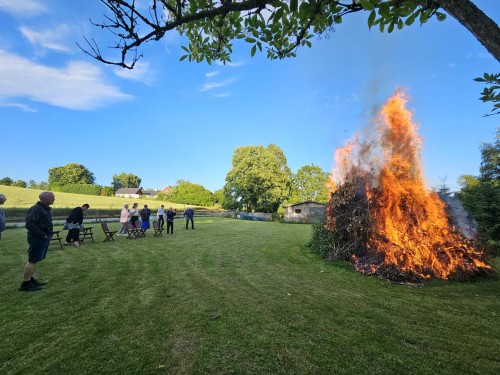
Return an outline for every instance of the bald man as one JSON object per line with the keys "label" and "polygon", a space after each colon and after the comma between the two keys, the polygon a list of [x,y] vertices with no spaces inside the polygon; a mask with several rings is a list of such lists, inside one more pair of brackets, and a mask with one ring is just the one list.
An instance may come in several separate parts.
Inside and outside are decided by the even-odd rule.
{"label": "bald man", "polygon": [[28,292],[41,290],[46,283],[38,281],[33,277],[38,263],[45,259],[52,235],[53,227],[51,212],[51,206],[55,200],[54,192],[46,191],[39,194],[39,201],[29,209],[26,219],[26,228],[28,231],[28,236],[27,238],[29,247],[28,252],[28,261],[24,267],[23,280],[18,291],[26,291]]}

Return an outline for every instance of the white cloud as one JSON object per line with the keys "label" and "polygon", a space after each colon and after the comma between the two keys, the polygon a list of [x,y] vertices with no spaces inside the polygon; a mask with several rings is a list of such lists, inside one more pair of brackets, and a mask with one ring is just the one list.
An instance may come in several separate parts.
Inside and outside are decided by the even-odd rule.
{"label": "white cloud", "polygon": [[455,68],[456,67],[456,63],[448,63],[448,66],[451,68]]}
{"label": "white cloud", "polygon": [[222,93],[214,94],[213,96],[217,98],[222,98],[226,97],[231,96],[231,93],[225,92],[227,93]]}
{"label": "white cloud", "polygon": [[223,81],[217,82],[208,82],[202,85],[200,91],[207,91],[222,87],[224,87],[236,81],[238,79],[234,78],[230,78],[228,79]]}
{"label": "white cloud", "polygon": [[39,45],[45,48],[61,52],[70,52],[70,48],[69,48],[63,43],[67,39],[66,37],[71,34],[71,29],[69,25],[65,24],[62,24],[57,27],[41,31],[39,31],[26,27],[21,27],[20,30],[24,37],[28,39],[31,43],[35,45]]}
{"label": "white cloud", "polygon": [[247,63],[243,61],[235,62],[226,62],[225,64],[220,61],[216,61],[216,64],[220,66],[222,66],[237,67],[242,66],[246,64]]}
{"label": "white cloud", "polygon": [[0,0],[0,10],[1,10],[18,15],[26,16],[28,17],[37,14],[43,13],[47,11],[45,4],[40,0]]}
{"label": "white cloud", "polygon": [[5,107],[18,108],[25,112],[37,112],[37,110],[30,107],[28,105],[16,103],[1,103],[0,101],[0,107]]}
{"label": "white cloud", "polygon": [[215,71],[209,72],[204,75],[208,78],[209,78],[213,77],[219,74],[220,72],[220,70]]}
{"label": "white cloud", "polygon": [[82,110],[90,110],[114,103],[132,99],[132,96],[121,92],[117,87],[104,83],[104,78],[101,70],[91,63],[79,61],[70,62],[67,66],[60,68],[54,68],[38,64],[24,58],[0,49],[0,83],[0,97],[4,102],[8,98],[16,98],[23,97],[31,100],[69,109]]}
{"label": "white cloud", "polygon": [[149,63],[141,60],[136,63],[133,69],[115,68],[114,72],[118,77],[126,79],[133,81],[138,81],[150,85],[154,82],[154,76],[153,71]]}

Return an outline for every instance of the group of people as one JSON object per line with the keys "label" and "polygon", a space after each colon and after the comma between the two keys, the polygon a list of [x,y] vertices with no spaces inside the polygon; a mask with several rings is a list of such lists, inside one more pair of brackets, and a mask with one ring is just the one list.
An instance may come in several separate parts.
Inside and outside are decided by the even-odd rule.
{"label": "group of people", "polygon": [[[129,210],[129,204],[125,203],[120,214],[120,222],[121,226],[117,236],[127,236],[127,228],[129,224],[137,228],[139,227],[139,221],[142,229],[150,229],[151,210],[145,204],[143,209],[139,210],[138,207],[138,203],[134,203],[132,207]],[[161,229],[164,229],[165,220],[167,225],[166,229],[168,234],[173,234],[174,228],[174,219],[177,214],[177,210],[170,207],[165,211],[164,205],[161,205],[157,212],[158,223]],[[185,219],[185,228],[188,229],[189,221],[191,224],[191,228],[194,229],[194,210],[189,207],[184,211],[183,215]]]}
{"label": "group of people", "polygon": [[[39,201],[29,209],[27,213],[25,226],[28,232],[27,238],[28,244],[28,260],[24,267],[23,274],[23,280],[18,291],[38,291],[48,283],[35,279],[35,273],[38,263],[46,258],[53,231],[53,225],[51,207],[55,200],[54,192],[44,191],[39,196]],[[151,211],[146,204],[142,210],[138,211],[138,204],[136,202],[129,211],[128,204],[124,204],[120,217],[121,228],[119,234],[126,234],[126,228],[129,222],[136,227],[140,216],[142,229],[148,229],[151,216]],[[79,235],[83,227],[83,220],[84,212],[91,207],[87,203],[81,206],[74,208],[66,220],[65,226],[68,231],[66,239],[66,245],[80,246]],[[167,234],[173,234],[173,224],[177,211],[169,207],[166,212],[162,204],[157,213],[159,225],[163,228],[166,218],[167,226]],[[184,211],[185,225],[186,231],[191,223],[191,229],[194,229],[194,210],[189,207]],[[5,228],[6,222],[4,211],[0,207],[0,237]],[[0,206],[7,200],[4,194],[0,194]]]}

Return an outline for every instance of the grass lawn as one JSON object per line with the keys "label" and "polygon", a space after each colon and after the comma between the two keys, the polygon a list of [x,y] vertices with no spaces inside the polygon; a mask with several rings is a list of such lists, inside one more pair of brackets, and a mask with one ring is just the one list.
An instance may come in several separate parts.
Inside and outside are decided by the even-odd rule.
{"label": "grass lawn", "polygon": [[[180,220],[175,222],[175,236],[129,240],[119,236],[114,243],[103,243],[104,236],[98,224],[94,225],[96,242],[62,250],[52,245],[47,258],[40,265],[38,278],[50,283],[41,291],[29,293],[18,292],[27,248],[24,228],[6,229],[0,241],[0,319],[1,323],[0,374],[323,374],[500,374],[500,280],[484,280],[464,283],[432,281],[421,287],[397,285],[356,273],[347,264],[329,264],[316,257],[305,245],[310,237],[311,226],[212,218],[195,218],[196,230],[185,231]],[[118,229],[118,223],[110,223],[111,229]]]}

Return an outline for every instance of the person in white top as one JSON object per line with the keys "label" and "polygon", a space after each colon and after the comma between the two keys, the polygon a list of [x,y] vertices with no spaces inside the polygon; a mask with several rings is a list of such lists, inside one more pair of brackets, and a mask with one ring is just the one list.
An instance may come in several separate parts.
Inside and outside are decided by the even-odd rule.
{"label": "person in white top", "polygon": [[130,216],[130,221],[133,226],[137,228],[139,224],[135,224],[139,221],[139,216],[138,203],[134,203],[132,209],[131,208],[129,212]]}
{"label": "person in white top", "polygon": [[157,212],[158,221],[160,228],[163,228],[164,226],[164,216],[165,214],[164,209],[164,205],[161,205]]}
{"label": "person in white top", "polygon": [[120,217],[120,221],[121,227],[119,231],[118,236],[125,236],[127,235],[127,231],[126,229],[130,214],[128,209],[129,205],[125,202],[121,211]]}

